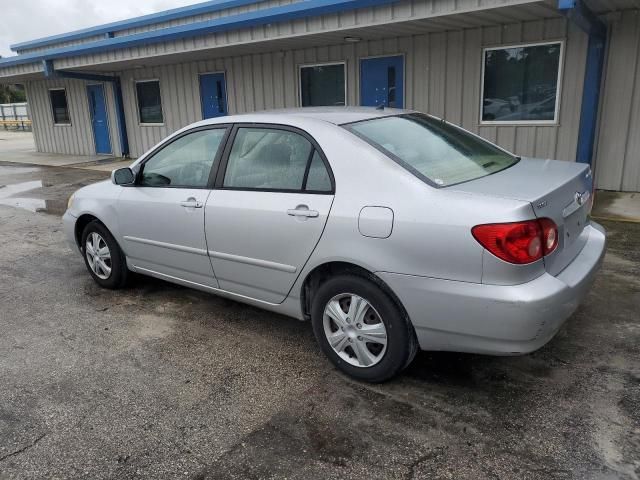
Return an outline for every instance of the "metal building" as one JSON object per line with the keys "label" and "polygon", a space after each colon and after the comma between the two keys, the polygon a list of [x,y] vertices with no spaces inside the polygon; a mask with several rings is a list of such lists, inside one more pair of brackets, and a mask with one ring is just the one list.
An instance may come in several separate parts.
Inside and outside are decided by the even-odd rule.
{"label": "metal building", "polygon": [[172,132],[189,123],[212,116],[283,107],[322,105],[388,105],[422,110],[461,125],[520,155],[588,162],[595,166],[599,189],[640,191],[640,0],[217,0],[13,45],[16,56],[0,59],[0,83],[25,83],[38,151],[77,154],[139,155]]}

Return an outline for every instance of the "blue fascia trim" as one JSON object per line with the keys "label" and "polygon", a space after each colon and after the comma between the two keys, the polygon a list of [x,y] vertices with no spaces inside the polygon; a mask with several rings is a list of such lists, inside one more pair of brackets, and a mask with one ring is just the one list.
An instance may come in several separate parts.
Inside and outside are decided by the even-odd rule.
{"label": "blue fascia trim", "polygon": [[588,34],[602,37],[606,37],[606,26],[588,7],[582,0],[558,0],[558,9],[571,21]]}
{"label": "blue fascia trim", "polygon": [[84,44],[50,50],[0,59],[0,67],[37,62],[46,59],[50,60],[87,54],[91,54],[155,43],[199,36],[219,32],[251,27],[303,18],[380,5],[394,3],[399,0],[306,0],[298,3],[211,20],[119,37],[106,39]]}
{"label": "blue fascia trim", "polygon": [[116,76],[103,75],[79,72],[61,71],[54,71],[51,60],[45,60],[44,63],[45,76],[51,78],[66,78],[90,81],[107,82],[113,84],[116,111],[117,117],[117,126],[119,134],[121,153],[123,157],[129,157],[129,145],[126,124],[121,84],[120,78]]}
{"label": "blue fascia trim", "polygon": [[583,91],[576,160],[578,162],[592,165],[595,145],[599,103],[605,53],[605,45],[606,39],[595,35],[589,36]]}
{"label": "blue fascia trim", "polygon": [[607,32],[606,25],[580,0],[558,0],[558,7],[567,18],[588,34],[589,38],[586,61],[578,139],[576,161],[592,165],[598,117],[598,111],[604,63]]}
{"label": "blue fascia trim", "polygon": [[124,20],[96,26],[28,41],[18,43],[10,45],[10,49],[14,51],[51,45],[57,43],[65,41],[70,41],[104,34],[104,35],[113,37],[113,32],[115,31],[144,26],[207,13],[258,3],[259,0],[214,0],[206,2],[188,6],[177,8]]}

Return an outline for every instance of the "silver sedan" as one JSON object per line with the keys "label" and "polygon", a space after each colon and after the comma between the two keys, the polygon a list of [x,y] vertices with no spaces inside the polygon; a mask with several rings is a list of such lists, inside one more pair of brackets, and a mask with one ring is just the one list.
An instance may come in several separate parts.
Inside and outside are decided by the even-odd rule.
{"label": "silver sedan", "polygon": [[110,180],[79,189],[70,199],[64,222],[68,240],[82,255],[92,279],[105,288],[123,287],[132,271],[223,296],[310,322],[321,349],[340,370],[361,380],[385,381],[409,365],[419,348],[505,355],[529,353],[550,340],[584,297],[605,253],[605,230],[589,219],[594,179],[588,164],[521,158],[443,120],[416,112],[388,109],[328,108],[279,111],[225,117],[197,122],[172,135],[126,168],[115,170]]}

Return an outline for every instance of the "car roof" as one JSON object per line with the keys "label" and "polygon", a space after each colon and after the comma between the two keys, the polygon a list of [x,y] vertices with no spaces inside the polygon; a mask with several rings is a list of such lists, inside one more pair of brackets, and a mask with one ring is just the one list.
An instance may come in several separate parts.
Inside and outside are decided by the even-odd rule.
{"label": "car roof", "polygon": [[276,120],[283,123],[290,123],[295,124],[295,120],[301,118],[319,120],[337,125],[341,125],[359,121],[385,117],[414,112],[410,110],[388,108],[380,109],[373,107],[301,107],[303,108],[279,109],[269,110],[244,114],[239,114],[207,120],[206,123],[225,123],[248,122],[257,122],[272,123]]}

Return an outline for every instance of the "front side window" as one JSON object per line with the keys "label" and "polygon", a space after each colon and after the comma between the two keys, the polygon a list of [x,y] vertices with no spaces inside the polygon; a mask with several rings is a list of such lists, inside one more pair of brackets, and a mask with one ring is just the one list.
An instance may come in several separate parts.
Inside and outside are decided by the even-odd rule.
{"label": "front side window", "polygon": [[177,139],[153,155],[143,166],[139,182],[140,186],[161,187],[203,188],[208,185],[210,172],[226,131],[224,128],[217,128],[192,132]]}
{"label": "front side window", "polygon": [[312,66],[302,66],[300,69],[300,83],[301,107],[318,106],[344,106],[346,101],[345,96],[345,66],[342,62],[338,64],[332,64]]}
{"label": "front side window", "polygon": [[154,80],[152,81],[142,81],[136,83],[136,90],[138,106],[139,118],[141,124],[161,124],[164,122],[163,115],[159,81]]}
{"label": "front side window", "polygon": [[560,67],[562,46],[561,42],[533,45],[485,49],[484,54],[484,69],[481,120],[485,122],[518,122],[533,123],[540,122],[553,123],[557,122],[557,110],[560,79]]}
{"label": "front side window", "polygon": [[349,124],[346,128],[376,147],[421,178],[426,179],[437,186],[446,186],[475,179],[500,171],[517,163],[518,159],[495,146],[448,123],[422,114],[410,114],[406,115],[385,117]]}
{"label": "front side window", "polygon": [[55,89],[49,91],[54,124],[69,125],[71,124],[71,122],[65,89]]}
{"label": "front side window", "polygon": [[241,127],[237,132],[229,157],[223,183],[224,188],[268,190],[303,191],[331,191],[331,182],[323,162],[311,143],[302,135],[286,130],[263,128]]}

